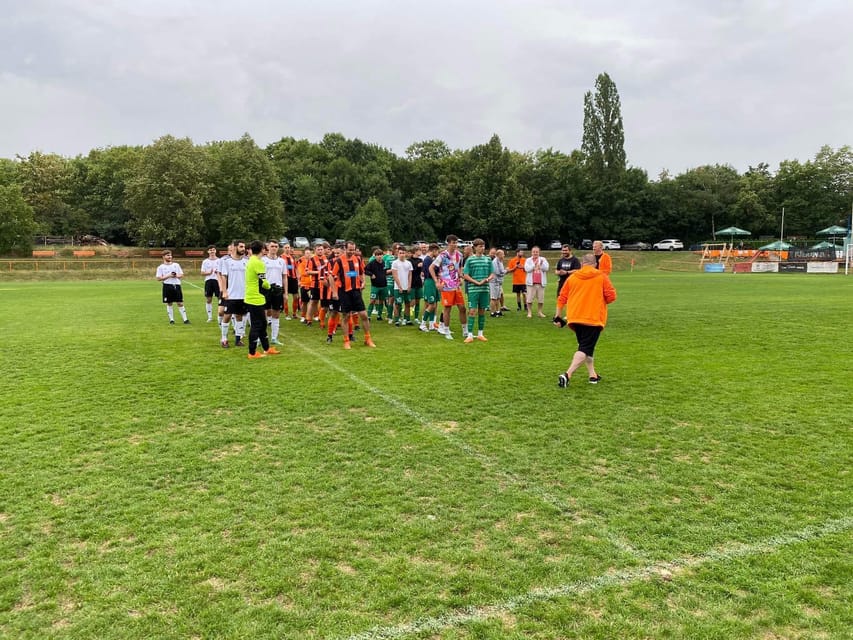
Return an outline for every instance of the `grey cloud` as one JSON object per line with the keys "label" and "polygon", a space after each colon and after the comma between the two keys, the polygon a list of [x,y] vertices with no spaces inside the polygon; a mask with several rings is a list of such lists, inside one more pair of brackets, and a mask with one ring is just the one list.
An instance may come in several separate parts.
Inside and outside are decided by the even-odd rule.
{"label": "grey cloud", "polygon": [[333,130],[402,152],[411,142],[438,137],[457,149],[482,143],[497,132],[506,146],[522,151],[551,146],[568,152],[580,145],[583,93],[592,89],[597,73],[608,71],[621,93],[629,162],[654,174],[664,167],[677,171],[704,163],[729,163],[741,170],[756,162],[811,157],[822,144],[851,144],[849,106],[853,97],[852,44],[844,32],[853,15],[850,3],[774,4],[743,2],[568,3],[551,0],[516,2],[326,2],[175,3],[166,1],[85,3],[60,0],[10,4],[0,28],[0,94],[14,97],[0,103],[0,157],[40,149],[72,155],[110,144],[144,144],[165,133],[189,136],[199,142],[237,137],[247,130],[262,146],[284,135],[316,139]]}

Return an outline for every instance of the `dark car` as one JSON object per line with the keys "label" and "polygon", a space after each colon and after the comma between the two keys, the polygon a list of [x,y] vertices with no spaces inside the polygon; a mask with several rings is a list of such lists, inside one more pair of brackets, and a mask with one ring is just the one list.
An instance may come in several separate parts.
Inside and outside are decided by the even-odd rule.
{"label": "dark car", "polygon": [[622,250],[646,251],[651,249],[651,245],[648,243],[638,241],[622,245]]}
{"label": "dark car", "polygon": [[592,249],[593,243],[594,242],[590,239],[582,239],[580,246],[581,249],[588,250]]}

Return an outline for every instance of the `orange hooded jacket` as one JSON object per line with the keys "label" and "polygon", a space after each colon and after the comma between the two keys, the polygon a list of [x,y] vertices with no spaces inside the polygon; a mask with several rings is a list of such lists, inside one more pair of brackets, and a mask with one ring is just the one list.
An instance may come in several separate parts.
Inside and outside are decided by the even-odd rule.
{"label": "orange hooded jacket", "polygon": [[580,270],[573,272],[563,285],[558,296],[557,305],[558,316],[563,308],[567,306],[566,319],[569,325],[578,324],[605,327],[607,320],[607,305],[616,300],[616,291],[607,275],[590,265],[584,265]]}

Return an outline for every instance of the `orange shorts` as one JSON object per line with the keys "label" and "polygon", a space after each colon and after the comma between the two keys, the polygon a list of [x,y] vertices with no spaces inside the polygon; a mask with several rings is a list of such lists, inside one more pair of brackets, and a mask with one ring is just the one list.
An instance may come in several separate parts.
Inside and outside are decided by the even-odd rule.
{"label": "orange shorts", "polygon": [[462,292],[458,289],[450,291],[442,291],[441,296],[442,306],[446,308],[465,304]]}

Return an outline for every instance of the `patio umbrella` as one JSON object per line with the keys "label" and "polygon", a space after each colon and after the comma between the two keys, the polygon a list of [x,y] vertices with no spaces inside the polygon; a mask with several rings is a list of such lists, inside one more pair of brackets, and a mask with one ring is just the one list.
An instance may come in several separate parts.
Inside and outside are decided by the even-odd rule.
{"label": "patio umbrella", "polygon": [[836,236],[844,236],[848,233],[848,229],[844,227],[837,225],[833,225],[828,227],[817,232],[816,231],[817,235],[827,235],[832,236],[832,241],[834,244]]}
{"label": "patio umbrella", "polygon": [[744,230],[734,226],[731,226],[724,229],[719,230],[715,233],[718,235],[730,235],[730,243],[733,244],[733,236],[737,235],[740,236],[747,236],[751,235],[751,231]]}
{"label": "patio umbrella", "polygon": [[790,249],[793,245],[783,241],[779,240],[763,246],[759,247],[759,251],[786,251]]}
{"label": "patio umbrella", "polygon": [[837,250],[843,250],[843,246],[838,245],[832,243],[828,241],[823,241],[816,244],[809,249],[814,250],[828,249],[833,248]]}

